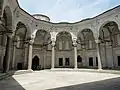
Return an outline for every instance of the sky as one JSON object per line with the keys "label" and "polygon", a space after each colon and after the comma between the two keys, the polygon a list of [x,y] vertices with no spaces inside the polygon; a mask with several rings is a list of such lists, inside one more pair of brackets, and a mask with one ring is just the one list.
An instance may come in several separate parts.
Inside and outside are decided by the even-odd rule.
{"label": "sky", "polygon": [[32,15],[35,14],[40,14],[47,15],[49,18],[50,16],[51,22],[71,22],[71,23],[79,21],[84,19],[91,18],[104,12],[105,11],[106,11],[116,6],[120,5],[120,0],[18,0],[21,8],[22,8],[26,11]]}

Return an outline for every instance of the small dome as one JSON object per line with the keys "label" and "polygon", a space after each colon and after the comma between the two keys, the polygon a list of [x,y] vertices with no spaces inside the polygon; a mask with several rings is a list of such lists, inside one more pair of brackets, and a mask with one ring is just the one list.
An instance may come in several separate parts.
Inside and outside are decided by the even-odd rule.
{"label": "small dome", "polygon": [[48,16],[40,14],[35,14],[32,16],[39,20],[47,21],[50,22],[50,18]]}

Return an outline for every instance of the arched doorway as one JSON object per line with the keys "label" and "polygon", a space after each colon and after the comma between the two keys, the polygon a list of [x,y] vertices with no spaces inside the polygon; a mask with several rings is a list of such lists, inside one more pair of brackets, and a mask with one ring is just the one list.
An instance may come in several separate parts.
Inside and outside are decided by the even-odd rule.
{"label": "arched doorway", "polygon": [[78,55],[77,60],[78,63],[82,63],[82,59],[80,55]]}
{"label": "arched doorway", "polygon": [[82,67],[82,57],[79,55],[78,54],[77,59],[78,68]]}
{"label": "arched doorway", "polygon": [[39,64],[39,60],[38,56],[35,56],[32,60],[32,70],[39,70],[40,69]]}

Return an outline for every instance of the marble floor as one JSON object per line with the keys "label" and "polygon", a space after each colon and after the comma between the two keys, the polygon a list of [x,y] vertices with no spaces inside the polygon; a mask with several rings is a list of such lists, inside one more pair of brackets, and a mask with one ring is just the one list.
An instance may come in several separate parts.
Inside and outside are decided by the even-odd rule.
{"label": "marble floor", "polygon": [[11,77],[6,78],[5,80],[1,80],[0,83],[0,90],[108,90],[106,89],[113,90],[120,90],[120,75],[118,74],[99,73],[87,72],[81,72],[63,71],[65,72],[60,71],[56,71],[52,72],[51,70],[45,70],[41,71],[36,71],[32,73],[18,75],[14,75]]}

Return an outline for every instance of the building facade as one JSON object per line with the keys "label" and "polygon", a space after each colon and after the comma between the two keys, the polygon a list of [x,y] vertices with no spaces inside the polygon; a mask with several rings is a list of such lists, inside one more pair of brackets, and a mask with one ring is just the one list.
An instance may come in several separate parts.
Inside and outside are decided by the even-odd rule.
{"label": "building facade", "polygon": [[92,68],[105,69],[103,68],[119,69],[120,67],[120,6],[118,6],[103,13],[95,17],[83,20],[78,22],[72,23],[65,22],[55,23],[50,22],[50,18],[47,16],[39,14],[31,15],[25,11],[21,8],[20,7],[17,0],[0,0],[0,69],[4,71],[2,72],[7,72],[12,69],[17,70],[22,70],[26,69],[31,70],[31,69],[35,70],[44,69],[65,68],[76,68],[74,69],[83,68]]}

